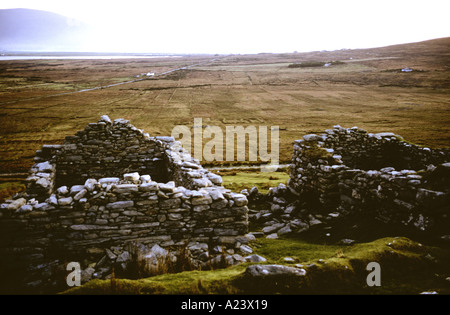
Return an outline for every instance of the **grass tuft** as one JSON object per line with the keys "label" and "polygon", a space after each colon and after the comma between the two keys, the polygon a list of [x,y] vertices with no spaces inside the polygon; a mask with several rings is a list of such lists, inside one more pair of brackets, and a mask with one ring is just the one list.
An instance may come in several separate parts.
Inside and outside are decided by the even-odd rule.
{"label": "grass tuft", "polygon": [[223,183],[224,187],[233,190],[231,191],[239,192],[250,187],[256,186],[260,192],[264,193],[268,192],[270,187],[275,187],[282,183],[286,184],[289,179],[289,175],[286,171],[282,172],[261,172],[255,171],[234,171],[226,173],[226,175],[222,175]]}

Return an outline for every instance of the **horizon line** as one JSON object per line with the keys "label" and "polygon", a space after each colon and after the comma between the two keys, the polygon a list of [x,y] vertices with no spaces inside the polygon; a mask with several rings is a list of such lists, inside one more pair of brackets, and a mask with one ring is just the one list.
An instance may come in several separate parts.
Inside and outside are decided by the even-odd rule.
{"label": "horizon line", "polygon": [[297,51],[299,50],[280,52],[275,52],[265,51],[250,53],[252,52],[227,52],[229,53],[221,52],[158,52],[136,51],[106,51],[72,50],[9,50],[0,48],[0,53],[14,54],[20,55],[21,54],[87,54],[110,55],[152,55],[159,56],[194,55],[247,55],[270,54],[296,54],[316,52],[331,52],[347,50],[359,50],[384,48],[401,45],[405,45],[437,40],[450,38],[450,35],[445,37],[440,37],[417,41],[399,43],[379,46],[352,48],[344,48],[330,50],[328,49],[317,50]]}

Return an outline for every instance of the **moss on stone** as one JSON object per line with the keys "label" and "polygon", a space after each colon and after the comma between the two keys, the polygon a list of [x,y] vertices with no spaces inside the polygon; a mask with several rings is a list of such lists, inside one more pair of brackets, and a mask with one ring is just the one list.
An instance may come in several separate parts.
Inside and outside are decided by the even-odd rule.
{"label": "moss on stone", "polygon": [[332,154],[325,149],[320,147],[316,144],[310,144],[312,145],[302,147],[302,155],[310,161],[316,161],[320,159],[325,160],[331,159],[332,158]]}

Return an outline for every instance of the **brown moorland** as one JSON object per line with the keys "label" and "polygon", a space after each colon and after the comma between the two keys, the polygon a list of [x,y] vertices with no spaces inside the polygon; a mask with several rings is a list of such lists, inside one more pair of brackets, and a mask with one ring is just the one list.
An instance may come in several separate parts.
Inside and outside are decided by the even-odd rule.
{"label": "brown moorland", "polygon": [[[202,118],[204,125],[220,126],[224,131],[227,125],[279,126],[281,163],[288,163],[291,157],[292,142],[307,133],[320,132],[337,124],[347,127],[357,126],[371,132],[390,131],[403,136],[407,141],[431,147],[450,147],[450,37],[422,42],[369,49],[347,50],[300,53],[214,56],[210,55],[195,55],[172,58],[92,60],[72,59],[0,61],[0,173],[26,172],[32,164],[35,153],[43,144],[62,143],[66,136],[72,135],[89,123],[97,121],[104,113],[113,119],[124,118],[152,135],[170,135],[175,125],[193,126],[194,118]],[[323,63],[332,62],[330,66],[288,67],[302,62]],[[155,77],[145,77],[140,74],[155,72]],[[130,83],[106,86],[131,80],[138,80]],[[402,72],[405,67],[412,68],[413,72]],[[160,74],[173,69],[181,69],[167,74]]]}

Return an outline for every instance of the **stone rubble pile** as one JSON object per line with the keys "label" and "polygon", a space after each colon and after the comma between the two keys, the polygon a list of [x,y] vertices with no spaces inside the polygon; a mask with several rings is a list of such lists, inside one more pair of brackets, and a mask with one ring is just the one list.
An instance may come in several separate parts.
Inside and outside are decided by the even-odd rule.
{"label": "stone rubble pile", "polygon": [[313,210],[307,202],[303,202],[299,199],[297,194],[293,193],[287,186],[281,183],[276,187],[270,188],[267,194],[260,193],[256,187],[251,188],[250,191],[245,190],[240,193],[246,195],[249,201],[249,221],[259,227],[260,232],[249,232],[256,237],[263,237],[271,239],[276,239],[281,236],[298,235],[304,234],[308,232],[325,235],[330,228],[340,219],[340,214],[336,212],[325,213]]}

